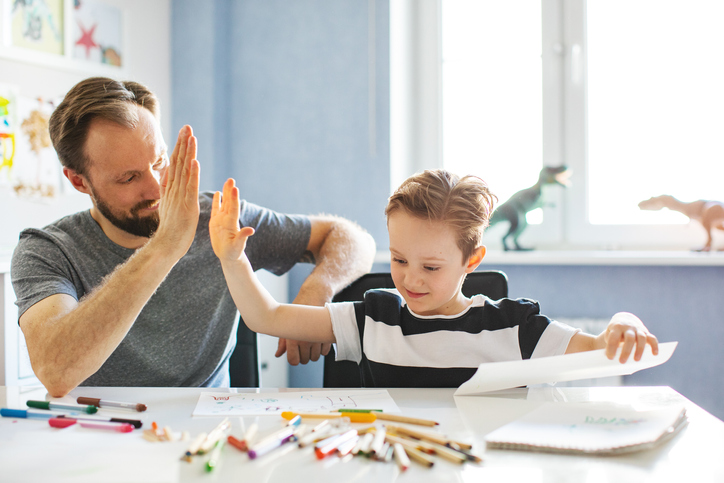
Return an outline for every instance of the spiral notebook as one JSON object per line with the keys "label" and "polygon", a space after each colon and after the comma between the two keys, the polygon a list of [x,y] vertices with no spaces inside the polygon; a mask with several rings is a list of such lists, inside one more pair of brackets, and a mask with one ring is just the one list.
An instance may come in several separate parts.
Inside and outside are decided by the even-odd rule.
{"label": "spiral notebook", "polygon": [[488,449],[505,449],[577,454],[589,454],[612,455],[650,449],[667,441],[676,435],[687,424],[686,409],[680,405],[661,409],[637,410],[632,407],[593,403],[556,403],[547,404],[492,432],[486,436],[486,445]]}

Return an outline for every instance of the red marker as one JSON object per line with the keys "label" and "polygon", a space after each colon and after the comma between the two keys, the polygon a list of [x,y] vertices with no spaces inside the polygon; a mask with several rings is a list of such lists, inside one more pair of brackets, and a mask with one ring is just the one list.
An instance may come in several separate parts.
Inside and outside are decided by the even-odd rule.
{"label": "red marker", "polygon": [[332,436],[317,443],[315,447],[315,453],[318,459],[322,459],[337,450],[339,446],[356,437],[358,433],[356,429],[352,429],[342,434]]}
{"label": "red marker", "polygon": [[132,424],[126,423],[120,423],[93,421],[80,421],[73,419],[64,417],[62,418],[53,418],[49,419],[49,426],[56,428],[65,428],[78,423],[81,427],[93,429],[105,429],[124,433],[133,431],[134,427]]}

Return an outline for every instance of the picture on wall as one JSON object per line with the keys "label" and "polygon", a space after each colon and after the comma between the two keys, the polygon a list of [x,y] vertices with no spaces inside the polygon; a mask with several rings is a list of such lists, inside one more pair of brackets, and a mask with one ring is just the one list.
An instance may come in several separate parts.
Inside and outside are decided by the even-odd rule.
{"label": "picture on wall", "polygon": [[35,50],[46,53],[64,55],[64,0],[5,0],[5,11],[9,18],[10,42],[12,46]]}
{"label": "picture on wall", "polygon": [[120,9],[98,2],[87,0],[74,0],[73,19],[73,39],[72,54],[73,58],[121,67],[123,58],[122,47],[122,32],[123,28],[122,13]]}
{"label": "picture on wall", "polygon": [[57,102],[40,98],[32,98],[18,94],[17,86],[0,85],[0,152],[2,159],[0,166],[0,188],[9,189],[18,197],[27,199],[48,200],[57,197],[63,189],[63,179],[59,161],[50,141],[48,126],[49,118]]}

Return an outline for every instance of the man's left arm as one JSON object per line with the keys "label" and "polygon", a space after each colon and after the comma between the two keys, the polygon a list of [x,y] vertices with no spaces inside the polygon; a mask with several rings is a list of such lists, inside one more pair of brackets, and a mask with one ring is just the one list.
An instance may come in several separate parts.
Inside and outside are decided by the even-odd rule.
{"label": "man's left arm", "polygon": [[[311,233],[307,251],[308,262],[315,263],[315,267],[302,285],[293,303],[317,306],[330,302],[335,294],[361,276],[370,271],[374,258],[376,247],[373,237],[356,224],[343,218],[325,215],[309,216],[311,223]],[[284,339],[280,339],[277,351],[275,355],[279,357],[286,352],[288,361],[291,365],[304,364],[310,361],[317,361],[321,355],[326,355],[330,348],[330,344],[318,344]]]}

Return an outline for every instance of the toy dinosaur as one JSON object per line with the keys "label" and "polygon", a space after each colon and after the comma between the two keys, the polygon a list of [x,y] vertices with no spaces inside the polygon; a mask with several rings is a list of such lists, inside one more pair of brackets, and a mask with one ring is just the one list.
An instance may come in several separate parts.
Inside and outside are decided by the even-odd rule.
{"label": "toy dinosaur", "polygon": [[[542,197],[542,189],[544,185],[553,184],[569,186],[571,171],[565,166],[552,167],[548,166],[542,169],[536,184],[528,188],[519,191],[514,194],[494,211],[490,221],[490,227],[502,221],[508,221],[510,225],[508,231],[502,238],[504,250],[531,250],[532,248],[521,247],[518,242],[519,237],[528,225],[526,218],[528,212],[543,206]],[[512,236],[513,248],[509,247],[507,240]]]}
{"label": "toy dinosaur", "polygon": [[712,231],[715,229],[724,230],[724,203],[717,201],[703,200],[699,200],[691,202],[682,202],[670,195],[660,195],[641,202],[638,205],[641,210],[659,210],[665,208],[682,213],[691,220],[695,220],[701,224],[706,231],[707,235],[707,242],[703,247],[694,251],[711,251],[712,247]]}

